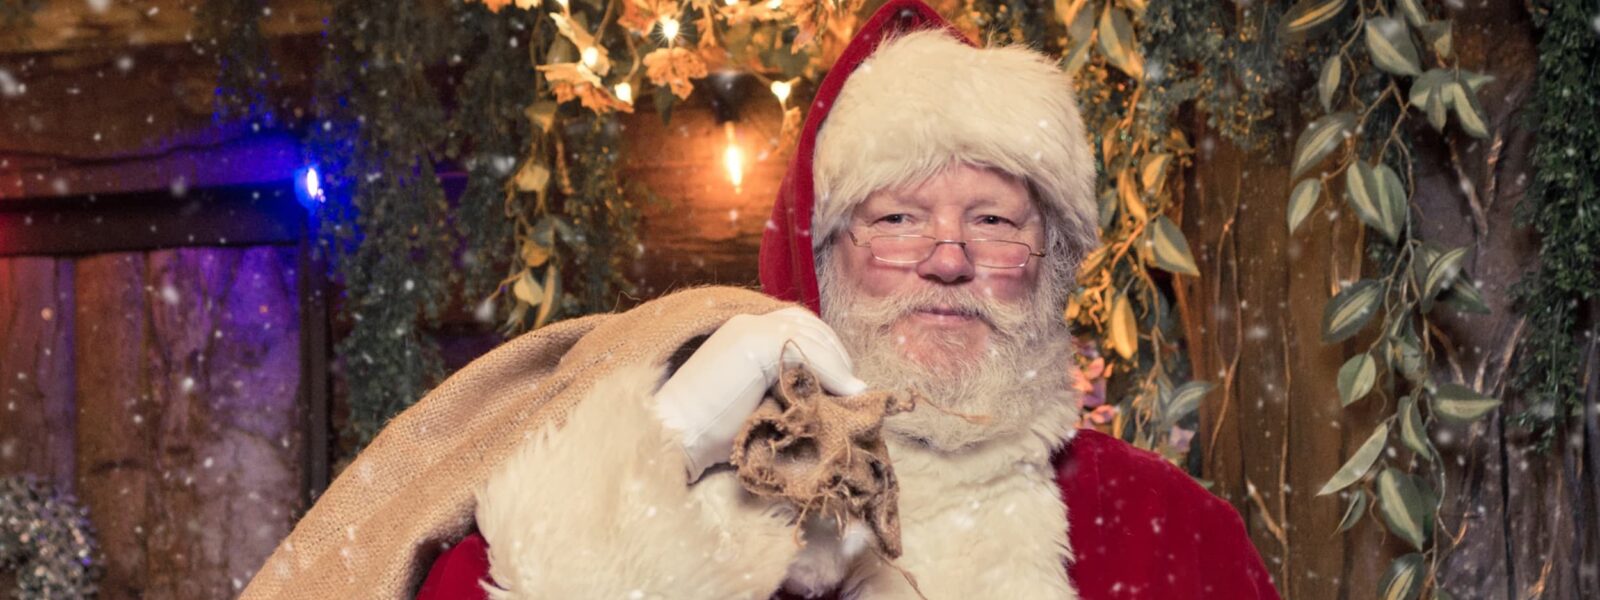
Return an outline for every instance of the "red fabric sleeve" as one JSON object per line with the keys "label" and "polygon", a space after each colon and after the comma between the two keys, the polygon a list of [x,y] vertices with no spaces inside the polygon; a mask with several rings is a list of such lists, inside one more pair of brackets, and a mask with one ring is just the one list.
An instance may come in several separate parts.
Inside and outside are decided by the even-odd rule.
{"label": "red fabric sleeve", "polygon": [[490,576],[486,542],[480,533],[475,531],[466,538],[443,553],[433,564],[417,596],[417,600],[486,600],[488,595],[478,583]]}
{"label": "red fabric sleeve", "polygon": [[1124,598],[1278,600],[1279,596],[1235,509],[1202,488],[1188,475],[1157,456],[1094,430],[1081,430],[1056,459],[1057,477],[1068,512],[1070,544],[1076,557],[1068,573],[1084,600]]}

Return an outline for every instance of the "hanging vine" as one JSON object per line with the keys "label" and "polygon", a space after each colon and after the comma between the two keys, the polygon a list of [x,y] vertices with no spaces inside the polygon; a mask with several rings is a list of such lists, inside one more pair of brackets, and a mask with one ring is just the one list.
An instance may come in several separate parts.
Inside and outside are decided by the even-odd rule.
{"label": "hanging vine", "polygon": [[[1341,188],[1344,204],[1367,228],[1366,255],[1371,267],[1337,291],[1324,309],[1323,338],[1327,344],[1347,341],[1376,322],[1379,333],[1364,351],[1349,358],[1337,373],[1340,402],[1347,407],[1370,395],[1382,396],[1393,409],[1317,493],[1346,496],[1347,509],[1338,530],[1343,532],[1370,513],[1415,551],[1394,559],[1379,584],[1385,598],[1415,598],[1424,593],[1441,594],[1436,576],[1442,555],[1434,533],[1447,480],[1429,434],[1440,421],[1473,422],[1499,407],[1500,401],[1429,370],[1436,350],[1430,320],[1444,306],[1470,312],[1488,312],[1475,285],[1462,269],[1469,248],[1448,248],[1423,240],[1413,224],[1411,203],[1417,189],[1409,137],[1424,122],[1449,143],[1461,138],[1488,138],[1489,130],[1477,92],[1490,78],[1462,68],[1453,57],[1451,21],[1434,18],[1417,0],[1365,3],[1325,0],[1297,2],[1284,16],[1284,35],[1327,40],[1330,44],[1312,57],[1319,65],[1315,99],[1323,113],[1297,138],[1291,168],[1295,184],[1288,200],[1288,227],[1292,233],[1303,226],[1315,205]],[[1385,451],[1394,437],[1405,452]]]}

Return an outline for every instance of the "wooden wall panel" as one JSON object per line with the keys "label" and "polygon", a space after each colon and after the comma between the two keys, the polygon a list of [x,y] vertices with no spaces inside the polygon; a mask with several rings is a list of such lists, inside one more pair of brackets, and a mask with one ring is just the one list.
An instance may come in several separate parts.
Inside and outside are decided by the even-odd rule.
{"label": "wooden wall panel", "polygon": [[233,596],[290,528],[299,502],[301,442],[296,401],[300,371],[294,249],[260,247],[247,249],[188,249],[96,256],[79,260],[79,346],[81,423],[79,439],[81,485],[112,560],[106,588],[110,597],[212,598]]}
{"label": "wooden wall panel", "polygon": [[69,492],[73,487],[75,431],[73,395],[75,386],[72,342],[73,324],[73,272],[71,260],[43,257],[0,258],[0,476],[31,474]]}

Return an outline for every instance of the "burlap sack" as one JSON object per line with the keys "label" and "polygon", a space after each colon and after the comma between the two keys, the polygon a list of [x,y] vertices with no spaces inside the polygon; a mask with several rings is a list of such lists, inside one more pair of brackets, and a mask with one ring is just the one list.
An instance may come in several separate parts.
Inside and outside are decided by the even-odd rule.
{"label": "burlap sack", "polygon": [[849,518],[861,519],[873,530],[880,552],[888,558],[898,558],[902,552],[898,514],[898,485],[881,431],[884,417],[914,410],[916,401],[909,393],[871,392],[849,397],[834,396],[824,390],[814,374],[805,366],[784,367],[778,383],[748,420],[735,441],[731,459],[743,488],[757,495],[788,500],[803,514],[820,514],[834,519],[842,528]]}
{"label": "burlap sack", "polygon": [[473,522],[474,493],[521,442],[548,425],[559,425],[594,384],[622,365],[664,364],[674,351],[691,338],[709,333],[736,314],[763,314],[789,305],[756,292],[733,288],[696,288],[659,299],[622,314],[589,317],[558,323],[516,338],[465,367],[409,409],[397,416],[337,479],[274,552],[243,593],[243,599],[296,599],[411,598],[443,545],[462,539]]}

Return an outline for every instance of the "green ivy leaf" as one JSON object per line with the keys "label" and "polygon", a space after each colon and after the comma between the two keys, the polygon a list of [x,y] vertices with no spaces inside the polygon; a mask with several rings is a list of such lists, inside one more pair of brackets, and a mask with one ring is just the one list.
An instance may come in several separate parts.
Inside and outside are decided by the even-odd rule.
{"label": "green ivy leaf", "polygon": [[1383,213],[1378,206],[1378,197],[1381,192],[1380,186],[1370,167],[1361,161],[1355,161],[1346,170],[1346,197],[1359,218],[1368,225],[1381,230],[1383,226]]}
{"label": "green ivy leaf", "polygon": [[1376,363],[1368,353],[1364,352],[1356,356],[1350,358],[1340,369],[1337,376],[1337,384],[1342,406],[1348,406],[1371,391],[1376,378]]}
{"label": "green ivy leaf", "polygon": [[1426,277],[1423,282],[1423,292],[1422,296],[1423,308],[1425,312],[1431,308],[1431,301],[1436,295],[1455,282],[1461,270],[1461,266],[1466,254],[1466,248],[1462,247],[1448,251],[1431,261]]}
{"label": "green ivy leaf", "polygon": [[1434,393],[1434,413],[1453,421],[1464,423],[1475,421],[1492,411],[1500,405],[1502,401],[1481,394],[1467,387],[1457,384],[1441,384]]}
{"label": "green ivy leaf", "polygon": [[1329,23],[1342,12],[1348,0],[1301,0],[1290,8],[1283,18],[1283,31],[1286,35],[1297,36],[1308,33],[1322,25]]}
{"label": "green ivy leaf", "polygon": [[1426,113],[1430,124],[1437,130],[1443,130],[1447,113],[1447,99],[1443,91],[1443,86],[1452,80],[1452,75],[1447,71],[1440,69],[1430,69],[1412,82],[1409,92],[1409,102],[1411,106],[1423,108]]}
{"label": "green ivy leaf", "polygon": [[1379,502],[1379,511],[1390,531],[1406,541],[1419,550],[1424,549],[1427,538],[1427,515],[1434,508],[1425,503],[1425,496],[1419,491],[1413,478],[1393,468],[1387,468],[1377,477],[1377,486]]}
{"label": "green ivy leaf", "polygon": [[1114,221],[1118,205],[1118,196],[1114,189],[1107,189],[1101,194],[1099,204],[1099,225],[1102,231],[1109,230]]}
{"label": "green ivy leaf", "polygon": [[1361,220],[1384,234],[1391,242],[1398,241],[1407,208],[1405,190],[1398,177],[1387,165],[1379,165],[1375,168],[1368,167],[1364,162],[1356,161],[1346,171],[1346,186],[1347,198]]}
{"label": "green ivy leaf", "polygon": [[1450,20],[1439,21],[1417,24],[1417,28],[1427,43],[1440,58],[1448,58],[1453,52],[1453,36]]}
{"label": "green ivy leaf", "polygon": [[1331,111],[1333,97],[1336,92],[1342,77],[1342,67],[1343,55],[1335,54],[1324,63],[1318,78],[1318,100],[1325,111]]}
{"label": "green ivy leaf", "polygon": [[1415,395],[1407,395],[1401,399],[1399,409],[1397,414],[1401,424],[1401,439],[1404,445],[1418,455],[1423,457],[1432,462],[1433,458],[1433,452],[1428,444],[1418,408]]}
{"label": "green ivy leaf", "polygon": [[1181,386],[1173,392],[1163,411],[1162,417],[1168,425],[1173,424],[1197,410],[1204,395],[1214,388],[1214,384],[1206,381],[1191,381]]}
{"label": "green ivy leaf", "polygon": [[1359,480],[1371,467],[1379,455],[1384,446],[1389,429],[1389,423],[1381,423],[1370,436],[1322,488],[1316,494],[1320,496],[1337,492]]}
{"label": "green ivy leaf", "polygon": [[1420,574],[1423,563],[1422,555],[1415,553],[1411,553],[1395,559],[1392,563],[1380,582],[1380,587],[1382,591],[1381,600],[1414,600],[1418,596],[1420,589]]}
{"label": "green ivy leaf", "polygon": [[1109,5],[1102,13],[1098,29],[1101,50],[1112,64],[1135,80],[1143,80],[1143,58],[1137,47],[1130,18],[1125,10]]}
{"label": "green ivy leaf", "polygon": [[1356,490],[1337,528],[1336,533],[1341,533],[1346,531],[1353,527],[1360,519],[1365,512],[1369,501],[1369,495],[1363,490]]}
{"label": "green ivy leaf", "polygon": [[1473,94],[1478,94],[1483,86],[1495,79],[1493,76],[1475,72],[1462,70],[1458,72],[1460,80],[1464,83]]}
{"label": "green ivy leaf", "polygon": [[1406,199],[1405,186],[1400,180],[1400,176],[1387,165],[1377,165],[1372,172],[1378,176],[1379,188],[1383,193],[1378,195],[1378,206],[1385,223],[1381,228],[1391,243],[1400,241],[1400,227],[1405,226],[1405,212],[1410,204]]}
{"label": "green ivy leaf", "polygon": [[1420,61],[1417,51],[1403,22],[1391,17],[1373,17],[1366,20],[1364,39],[1374,64],[1383,70],[1394,75],[1416,76],[1421,74]]}
{"label": "green ivy leaf", "polygon": [[1164,215],[1159,215],[1150,228],[1155,261],[1163,269],[1176,274],[1199,276],[1199,271],[1190,251],[1185,237],[1177,225]]}
{"label": "green ivy leaf", "polygon": [[1470,281],[1465,278],[1458,278],[1456,282],[1446,291],[1440,299],[1443,303],[1448,304],[1457,311],[1478,314],[1489,314],[1493,311],[1486,303],[1476,286]]}
{"label": "green ivy leaf", "polygon": [[1300,182],[1292,191],[1287,211],[1288,224],[1290,233],[1294,233],[1304,220],[1311,212],[1322,191],[1322,182],[1316,178],[1310,178]]}
{"label": "green ivy leaf", "polygon": [[1427,373],[1421,347],[1413,332],[1407,328],[1389,339],[1390,347],[1389,362],[1393,370],[1399,373],[1409,381],[1416,383],[1421,383],[1426,379]]}
{"label": "green ivy leaf", "polygon": [[1445,86],[1445,91],[1464,131],[1475,138],[1486,139],[1489,135],[1483,111],[1475,93],[1468,92],[1466,86],[1459,82],[1451,82]]}
{"label": "green ivy leaf", "polygon": [[1325,343],[1335,343],[1345,340],[1361,330],[1372,318],[1376,313],[1383,290],[1382,284],[1374,280],[1361,280],[1341,291],[1331,299],[1325,308],[1323,323],[1323,338]]}
{"label": "green ivy leaf", "polygon": [[1342,142],[1346,133],[1355,128],[1355,118],[1351,113],[1341,112],[1325,116],[1313,122],[1307,130],[1301,134],[1297,142],[1294,157],[1291,178],[1298,178],[1306,169],[1317,164]]}
{"label": "green ivy leaf", "polygon": [[1411,25],[1419,27],[1428,22],[1428,18],[1426,13],[1421,6],[1418,0],[1399,0],[1398,3],[1400,9],[1406,19]]}

